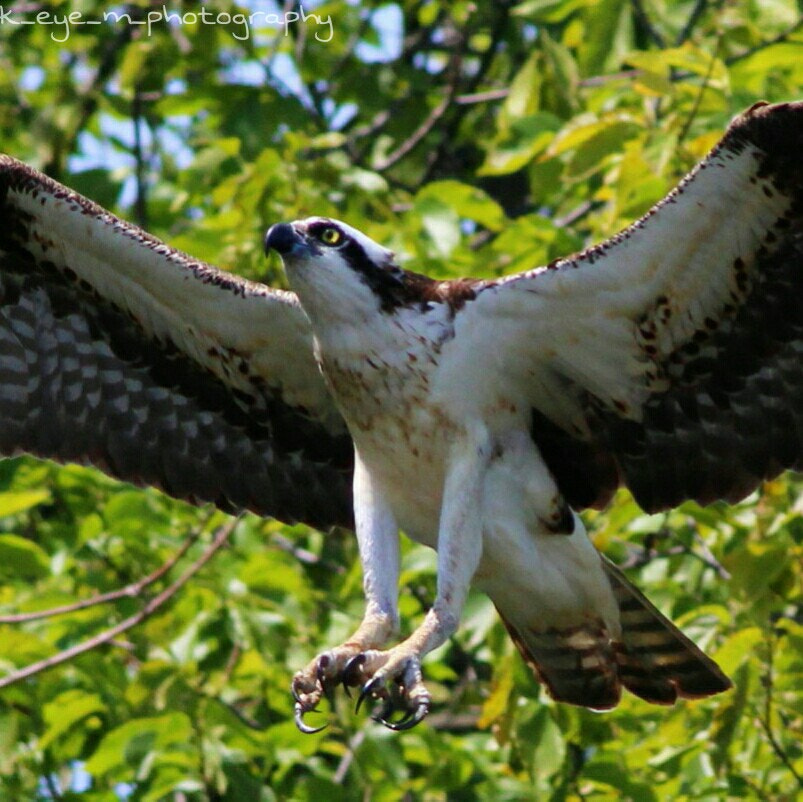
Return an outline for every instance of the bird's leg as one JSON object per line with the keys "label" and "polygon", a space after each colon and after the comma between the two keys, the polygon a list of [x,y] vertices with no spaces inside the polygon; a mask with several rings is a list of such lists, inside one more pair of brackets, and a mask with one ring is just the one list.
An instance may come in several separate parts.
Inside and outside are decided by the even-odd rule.
{"label": "bird's leg", "polygon": [[399,541],[396,521],[357,453],[355,457],[354,494],[356,531],[363,570],[363,581],[367,604],[363,621],[350,638],[342,644],[319,655],[294,676],[292,685],[296,724],[304,732],[315,732],[322,728],[314,729],[303,723],[303,716],[316,708],[323,695],[329,695],[340,682],[347,684],[351,672],[346,669],[353,659],[369,650],[380,649],[398,630],[398,617]]}
{"label": "bird's leg", "polygon": [[[430,705],[430,695],[423,682],[420,660],[425,654],[441,645],[456,631],[470,583],[479,563],[482,547],[481,494],[483,478],[490,450],[486,437],[477,437],[454,448],[445,483],[438,539],[438,578],[436,600],[421,625],[402,643],[387,651],[367,650],[353,659],[349,667],[350,681],[361,680],[362,684],[358,706],[367,698],[380,699],[382,703],[374,718],[392,729],[401,730],[414,726],[428,714]],[[401,720],[391,721],[393,712],[402,712]]]}

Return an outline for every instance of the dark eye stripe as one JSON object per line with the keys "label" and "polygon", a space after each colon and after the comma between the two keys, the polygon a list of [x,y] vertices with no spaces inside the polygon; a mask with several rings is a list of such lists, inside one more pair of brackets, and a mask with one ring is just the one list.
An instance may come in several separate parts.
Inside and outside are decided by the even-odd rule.
{"label": "dark eye stripe", "polygon": [[355,240],[347,237],[339,252],[345,259],[351,268],[361,275],[367,284],[380,298],[384,307],[395,294],[403,283],[403,272],[391,264],[379,265],[370,258],[361,244]]}

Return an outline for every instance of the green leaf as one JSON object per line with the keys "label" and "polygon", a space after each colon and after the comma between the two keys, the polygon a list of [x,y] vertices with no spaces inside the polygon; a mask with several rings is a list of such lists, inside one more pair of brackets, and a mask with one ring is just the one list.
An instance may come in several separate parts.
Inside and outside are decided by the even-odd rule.
{"label": "green leaf", "polygon": [[532,54],[512,80],[503,108],[505,118],[513,120],[530,115],[538,110],[539,100],[539,90],[541,83],[541,56],[537,51]]}
{"label": "green leaf", "polygon": [[[742,665],[731,677],[734,683],[734,688],[715,713],[711,729],[711,737],[715,745],[713,757],[715,765],[718,769],[725,765],[732,744],[737,736],[740,724],[745,716],[750,687],[750,671],[748,665]],[[721,650],[717,658],[721,665]]]}
{"label": "green leaf", "polygon": [[527,17],[535,22],[550,23],[557,23],[563,21],[578,10],[593,5],[595,0],[526,0],[514,8],[512,13],[517,16]]}
{"label": "green leaf", "polygon": [[437,203],[445,203],[460,217],[475,221],[489,229],[494,230],[500,230],[505,222],[505,216],[501,207],[484,192],[480,189],[455,181],[437,181],[429,184],[418,193],[416,201],[425,203],[429,200],[433,200]]}
{"label": "green leaf", "polygon": [[459,243],[461,238],[459,217],[457,213],[448,202],[432,196],[425,196],[417,198],[414,209],[421,221],[424,229],[429,236],[430,242],[435,253],[445,257],[449,255]]}
{"label": "green leaf", "polygon": [[38,545],[24,538],[14,535],[0,535],[0,570],[5,575],[13,575],[26,579],[34,579],[46,576],[49,571],[49,559],[47,553]]}
{"label": "green leaf", "polygon": [[589,170],[598,166],[610,154],[620,152],[625,142],[640,131],[639,126],[630,119],[617,116],[613,116],[590,121],[583,124],[576,124],[560,133],[551,144],[548,150],[549,155],[559,155],[572,151],[573,153],[569,161],[569,170],[572,175],[580,176]]}
{"label": "green leaf", "polygon": [[86,763],[86,769],[90,774],[99,775],[128,766],[136,769],[150,751],[184,743],[192,736],[192,725],[190,719],[184,713],[172,712],[159,716],[133,719],[108,732],[103,738],[95,751]]}
{"label": "green leaf", "polygon": [[75,727],[86,718],[94,714],[101,714],[106,712],[106,706],[98,694],[90,694],[78,689],[71,689],[60,694],[44,706],[43,716],[48,727],[39,741],[39,747],[45,749],[52,743]]}
{"label": "green leaf", "polygon": [[667,49],[662,51],[636,52],[631,52],[624,57],[624,61],[628,64],[648,72],[669,74],[672,69],[684,70],[706,78],[709,84],[718,85],[727,80],[727,71],[723,62],[710,54],[695,47],[688,42],[681,47]]}
{"label": "green leaf", "polygon": [[738,631],[728,637],[716,653],[716,661],[725,673],[730,676],[734,674],[739,667],[755,653],[756,646],[764,640],[765,634],[757,627],[749,627]]}
{"label": "green leaf", "polygon": [[51,498],[50,492],[46,489],[39,489],[37,490],[14,491],[0,492],[0,517],[14,515],[32,508],[40,504],[50,502]]}
{"label": "green leaf", "polygon": [[488,148],[484,162],[478,171],[478,175],[486,176],[493,175],[502,175],[514,172],[522,168],[534,158],[545,151],[553,139],[556,131],[560,129],[560,120],[555,115],[545,112],[526,116],[513,121],[507,130],[504,137]]}

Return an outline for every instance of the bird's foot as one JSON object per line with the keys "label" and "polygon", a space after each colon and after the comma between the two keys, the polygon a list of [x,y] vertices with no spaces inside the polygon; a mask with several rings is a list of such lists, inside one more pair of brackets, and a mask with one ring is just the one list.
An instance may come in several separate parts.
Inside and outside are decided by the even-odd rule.
{"label": "bird's foot", "polygon": [[296,673],[292,682],[291,690],[295,704],[295,723],[300,731],[307,734],[313,734],[325,728],[325,724],[315,728],[309,726],[303,720],[305,715],[316,710],[323,696],[333,703],[335,687],[343,683],[348,692],[348,686],[345,681],[345,669],[354,658],[362,653],[358,646],[345,644],[318,655],[302,670]]}
{"label": "bird's foot", "polygon": [[[380,703],[372,714],[372,718],[390,729],[398,731],[410,729],[419,723],[429,713],[431,697],[423,681],[419,654],[402,645],[387,651],[370,650],[356,655],[346,666],[344,680],[347,686],[360,686],[356,710],[367,700],[376,700]],[[402,715],[394,721],[393,716],[397,713]]]}
{"label": "bird's foot", "polygon": [[[356,711],[369,699],[380,703],[372,714],[372,718],[390,729],[398,731],[410,729],[419,723],[429,712],[431,697],[423,681],[419,653],[400,646],[386,651],[374,650],[358,651],[353,648],[344,646],[322,654],[294,677],[292,690],[295,701],[295,721],[301,732],[312,733],[320,731],[324,727],[312,728],[304,723],[303,716],[315,709],[323,696],[331,699],[337,685],[342,684],[347,691],[352,687],[360,687]],[[397,713],[402,715],[394,721],[393,718]]]}

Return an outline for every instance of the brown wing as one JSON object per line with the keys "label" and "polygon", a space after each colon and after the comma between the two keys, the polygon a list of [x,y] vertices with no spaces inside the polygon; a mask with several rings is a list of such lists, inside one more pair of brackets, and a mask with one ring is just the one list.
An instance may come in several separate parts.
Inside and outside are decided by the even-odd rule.
{"label": "brown wing", "polygon": [[482,290],[462,315],[466,331],[483,317],[495,363],[504,365],[509,352],[510,375],[521,379],[521,364],[527,365],[533,413],[532,434],[569,502],[576,506],[604,505],[621,482],[628,486],[642,507],[653,512],[692,498],[704,504],[720,498],[735,501],[786,468],[803,468],[803,102],[772,106],[758,104],[736,120],[710,155],[663,201],[638,222],[608,242],[546,268],[512,277]]}
{"label": "brown wing", "polygon": [[321,527],[351,524],[352,443],[314,364],[311,330],[294,296],[239,279],[191,259],[13,159],[0,156],[0,450],[8,456],[23,451],[42,457],[95,465],[123,480],[156,486],[181,499],[213,502],[228,510],[242,509]]}

